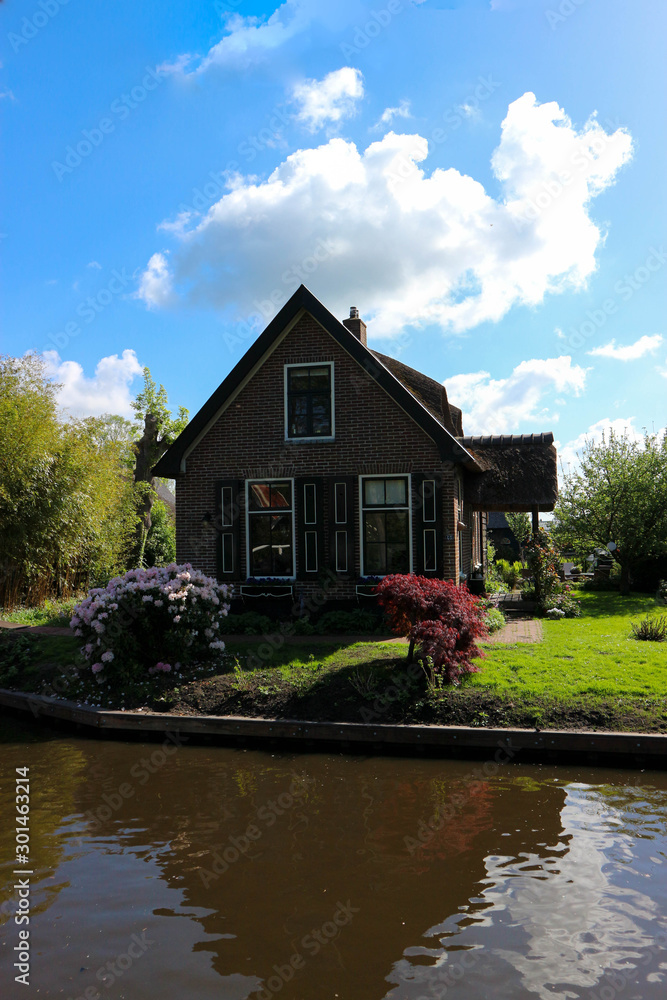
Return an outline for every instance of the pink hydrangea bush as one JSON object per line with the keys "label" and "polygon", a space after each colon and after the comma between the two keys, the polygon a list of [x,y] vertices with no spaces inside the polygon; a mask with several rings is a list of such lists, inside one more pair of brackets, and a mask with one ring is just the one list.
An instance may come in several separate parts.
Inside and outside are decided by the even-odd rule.
{"label": "pink hydrangea bush", "polygon": [[95,588],[74,610],[70,625],[76,635],[83,639],[81,653],[99,682],[109,681],[114,686],[124,683],[142,681],[150,677],[179,673],[182,667],[209,662],[218,656],[226,646],[220,638],[220,622],[228,614],[231,588],[195,570],[190,564],[178,565],[174,563],[166,567],[132,570],[111,580],[105,588]]}

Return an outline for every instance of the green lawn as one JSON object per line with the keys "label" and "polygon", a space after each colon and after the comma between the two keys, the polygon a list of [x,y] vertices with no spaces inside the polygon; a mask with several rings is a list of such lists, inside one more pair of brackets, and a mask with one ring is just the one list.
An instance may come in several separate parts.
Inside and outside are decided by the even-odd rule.
{"label": "green lawn", "polygon": [[667,643],[638,642],[630,637],[630,624],[648,614],[666,613],[651,597],[581,592],[582,618],[543,622],[544,642],[532,645],[486,645],[487,656],[478,662],[482,670],[457,688],[428,691],[421,670],[407,670],[407,646],[381,642],[330,641],[315,635],[295,644],[254,636],[229,643],[220,661],[192,671],[187,678],[155,678],[142,680],[134,689],[113,693],[98,685],[77,653],[79,641],[73,637],[0,635],[0,686],[47,692],[112,707],[145,706],[167,712],[377,722],[423,722],[458,725],[617,730],[667,732]]}
{"label": "green lawn", "polygon": [[544,642],[535,645],[485,646],[488,656],[479,663],[483,670],[472,679],[471,685],[518,696],[546,696],[570,699],[580,695],[639,697],[667,697],[667,643],[643,642],[630,638],[630,624],[648,614],[667,612],[667,608],[657,608],[654,598],[646,596],[621,597],[617,593],[580,592],[582,617],[577,619],[543,620]]}

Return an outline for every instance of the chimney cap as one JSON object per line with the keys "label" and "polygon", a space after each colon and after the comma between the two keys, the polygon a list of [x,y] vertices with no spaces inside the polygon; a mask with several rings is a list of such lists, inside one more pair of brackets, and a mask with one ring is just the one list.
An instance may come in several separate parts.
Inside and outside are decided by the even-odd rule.
{"label": "chimney cap", "polygon": [[357,307],[355,306],[351,306],[350,309],[350,318],[353,319],[358,319],[359,317],[359,311]]}

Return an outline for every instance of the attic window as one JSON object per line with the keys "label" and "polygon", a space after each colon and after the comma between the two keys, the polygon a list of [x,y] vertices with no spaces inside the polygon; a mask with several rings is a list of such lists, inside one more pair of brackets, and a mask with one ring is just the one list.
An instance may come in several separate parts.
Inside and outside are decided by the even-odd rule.
{"label": "attic window", "polygon": [[322,364],[306,364],[288,365],[285,369],[285,440],[315,440],[332,439],[334,435],[333,390],[333,362]]}

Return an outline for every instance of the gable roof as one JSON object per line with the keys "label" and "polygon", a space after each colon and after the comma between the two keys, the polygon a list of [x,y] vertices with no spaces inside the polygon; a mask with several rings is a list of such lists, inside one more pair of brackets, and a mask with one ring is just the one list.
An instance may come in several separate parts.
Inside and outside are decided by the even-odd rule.
{"label": "gable roof", "polygon": [[[292,326],[303,312],[309,313],[337,343],[353,357],[375,381],[435,442],[443,459],[461,462],[473,471],[477,467],[474,458],[456,438],[454,424],[449,429],[441,404],[438,412],[432,390],[414,380],[416,376],[436,386],[440,385],[402,364],[370,350],[329,311],[305,286],[301,285],[197,413],[153,469],[154,476],[174,478],[184,473],[188,454],[216,421],[230,402],[269,355],[287,328]],[[404,379],[395,373],[403,369]]]}

